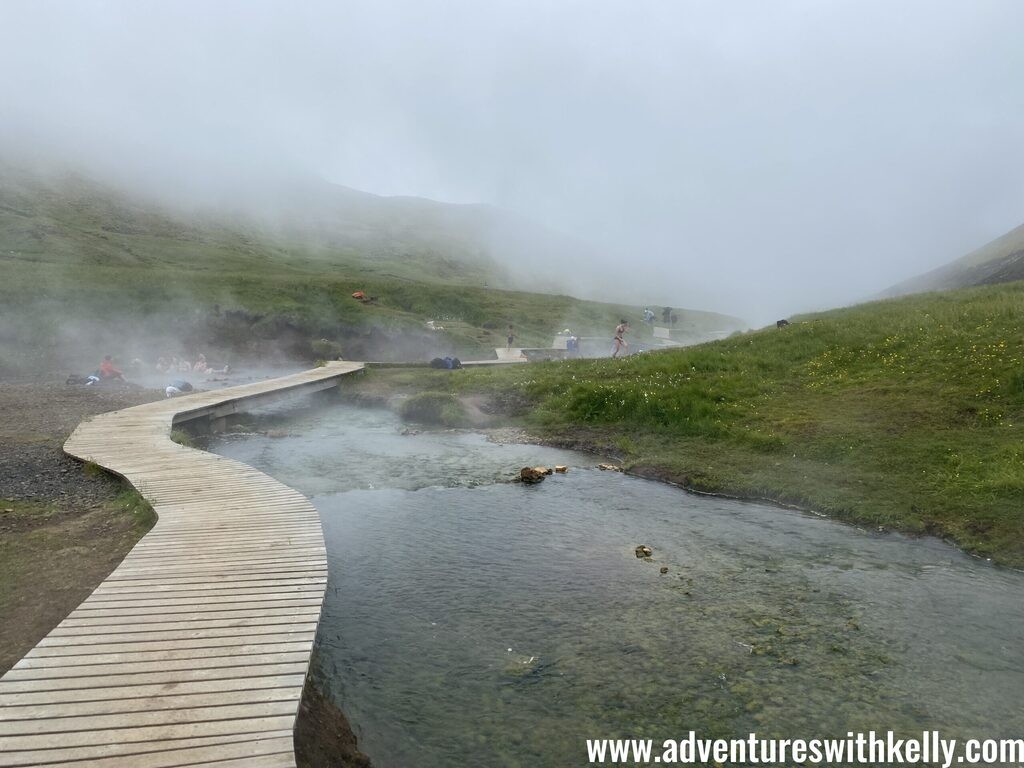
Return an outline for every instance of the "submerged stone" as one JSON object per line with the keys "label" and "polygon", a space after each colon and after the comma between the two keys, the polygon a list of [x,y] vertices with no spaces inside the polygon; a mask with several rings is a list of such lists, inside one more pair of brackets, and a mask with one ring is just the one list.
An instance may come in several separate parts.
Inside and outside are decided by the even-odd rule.
{"label": "submerged stone", "polygon": [[546,475],[539,468],[529,467],[523,467],[520,471],[520,481],[525,483],[532,484],[538,483],[542,481]]}

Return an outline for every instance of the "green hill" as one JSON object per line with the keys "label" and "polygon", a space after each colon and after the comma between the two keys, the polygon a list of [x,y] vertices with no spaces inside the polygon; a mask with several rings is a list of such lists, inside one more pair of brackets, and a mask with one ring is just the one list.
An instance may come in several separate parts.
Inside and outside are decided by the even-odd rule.
{"label": "green hill", "polygon": [[888,289],[884,295],[895,296],[916,293],[1024,280],[1024,224],[949,264],[898,284]]}
{"label": "green hill", "polygon": [[[527,427],[554,441],[618,451],[631,470],[696,489],[789,503],[854,522],[949,537],[970,550],[1018,566],[1024,565],[1024,349],[1019,322],[1024,313],[1024,282],[882,301],[800,318],[786,329],[771,328],[691,348],[645,354],[618,361],[602,360],[540,364],[522,368],[468,372],[457,377],[416,377],[415,387],[487,392],[499,403],[516,404],[512,411]],[[373,371],[364,384],[373,389],[411,386],[398,372]]]}
{"label": "green hill", "polygon": [[[423,359],[439,354],[483,355],[504,342],[505,326],[512,322],[523,346],[548,345],[554,332],[568,326],[583,334],[608,335],[621,315],[637,318],[639,309],[560,296],[542,274],[530,292],[495,288],[509,283],[501,264],[513,259],[508,249],[529,248],[532,255],[573,247],[564,240],[484,206],[457,206],[410,198],[384,198],[319,182],[303,181],[248,193],[217,205],[207,202],[191,210],[159,205],[71,174],[40,178],[7,167],[0,178],[0,367],[93,365],[97,354],[110,350],[124,358],[216,350],[225,358],[314,357],[340,347],[348,358]],[[717,314],[679,310],[682,324],[696,335],[740,327],[738,321]],[[359,289],[378,300],[366,305],[350,298]],[[425,320],[436,320],[445,330],[427,330]],[[518,237],[499,237],[515,228]]]}

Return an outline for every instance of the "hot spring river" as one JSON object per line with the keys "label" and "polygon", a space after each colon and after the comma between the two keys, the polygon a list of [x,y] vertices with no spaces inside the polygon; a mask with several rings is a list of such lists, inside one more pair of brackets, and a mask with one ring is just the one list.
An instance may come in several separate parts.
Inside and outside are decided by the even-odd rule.
{"label": "hot spring river", "polygon": [[[331,575],[318,642],[326,685],[351,721],[362,747],[378,768],[529,767],[586,765],[585,738],[683,738],[690,729],[702,735],[745,737],[748,732],[784,737],[844,736],[847,731],[938,729],[948,738],[1024,737],[1024,575],[978,561],[934,540],[870,533],[808,515],[760,505],[692,496],[666,485],[593,469],[595,457],[532,446],[497,445],[474,433],[430,432],[402,436],[402,425],[387,411],[336,407],[283,409],[259,416],[259,428],[287,429],[288,437],[224,436],[211,449],[250,464],[307,494],[322,513]],[[533,487],[501,482],[524,464],[569,464],[570,471]],[[638,543],[654,548],[651,563],[634,557]]]}

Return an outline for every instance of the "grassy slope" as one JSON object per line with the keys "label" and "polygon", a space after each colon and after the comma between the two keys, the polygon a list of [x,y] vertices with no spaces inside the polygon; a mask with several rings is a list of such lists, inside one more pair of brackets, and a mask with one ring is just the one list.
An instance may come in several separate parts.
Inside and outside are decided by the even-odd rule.
{"label": "grassy slope", "polygon": [[[514,323],[523,346],[547,346],[556,330],[569,326],[583,333],[609,333],[621,314],[637,318],[638,308],[584,301],[564,296],[485,288],[501,283],[496,267],[467,244],[473,232],[445,241],[445,231],[435,231],[428,239],[417,242],[403,218],[390,229],[380,222],[387,212],[376,210],[352,243],[320,230],[307,237],[195,219],[189,223],[80,180],[46,184],[28,180],[6,179],[0,186],[0,297],[8,346],[46,346],[70,327],[81,327],[84,320],[145,333],[149,327],[173,330],[192,318],[209,316],[214,306],[265,316],[251,332],[272,337],[284,323],[311,338],[334,337],[343,330],[422,331],[424,319],[442,321],[449,343],[465,354],[480,354],[504,342],[505,324]],[[715,314],[680,310],[681,322],[697,332],[732,326],[732,320]],[[364,290],[380,299],[379,306],[364,306],[349,297],[354,290]]]}
{"label": "grassy slope", "polygon": [[[417,386],[489,392],[508,402],[529,403],[521,412],[523,422],[551,439],[582,438],[585,443],[617,446],[629,467],[694,488],[793,503],[851,521],[948,536],[970,550],[1016,566],[1024,565],[1024,365],[1020,323],[1024,310],[1024,282],[879,302],[802,318],[783,331],[773,328],[689,349],[642,355],[619,361],[581,361],[417,378]],[[371,372],[368,385],[411,383],[401,373]]]}
{"label": "grassy slope", "polygon": [[980,285],[1014,281],[1024,279],[1024,224],[956,260],[924,274],[911,278],[892,287],[885,292],[888,297],[928,291],[945,290]]}

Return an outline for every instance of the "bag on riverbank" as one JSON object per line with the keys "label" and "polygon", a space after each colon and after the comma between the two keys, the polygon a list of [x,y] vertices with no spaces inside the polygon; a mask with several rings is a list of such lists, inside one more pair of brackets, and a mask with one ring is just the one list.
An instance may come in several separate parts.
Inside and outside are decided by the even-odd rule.
{"label": "bag on riverbank", "polygon": [[460,369],[463,367],[461,362],[458,358],[447,357],[443,358],[434,358],[430,363],[430,367],[437,369],[446,369],[450,370],[455,369]]}

